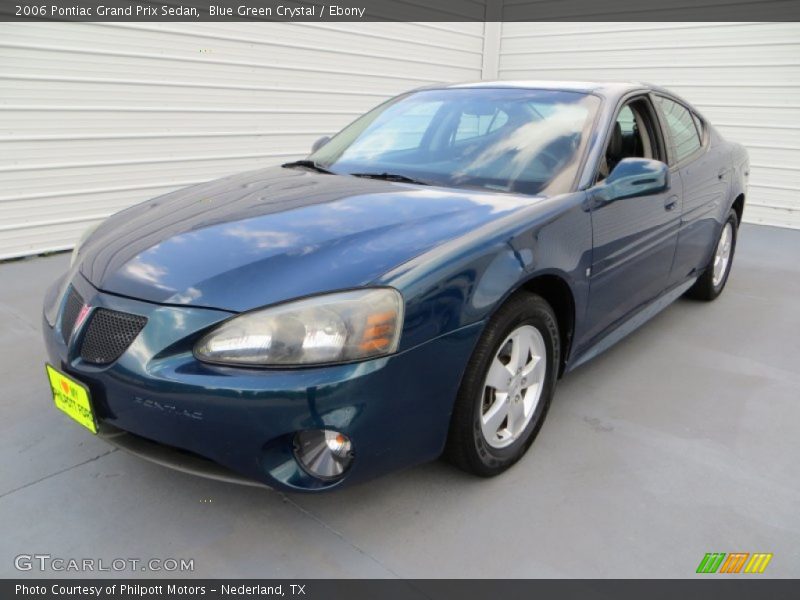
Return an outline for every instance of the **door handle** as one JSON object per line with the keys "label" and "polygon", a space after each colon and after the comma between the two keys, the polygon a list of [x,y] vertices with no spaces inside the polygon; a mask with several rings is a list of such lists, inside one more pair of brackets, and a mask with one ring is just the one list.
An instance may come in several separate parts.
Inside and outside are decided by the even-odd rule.
{"label": "door handle", "polygon": [[664,206],[665,210],[670,211],[676,208],[678,204],[678,196],[672,196],[666,199]]}
{"label": "door handle", "polygon": [[728,171],[728,169],[722,168],[724,169],[720,169],[718,173],[718,179],[721,180],[727,175]]}

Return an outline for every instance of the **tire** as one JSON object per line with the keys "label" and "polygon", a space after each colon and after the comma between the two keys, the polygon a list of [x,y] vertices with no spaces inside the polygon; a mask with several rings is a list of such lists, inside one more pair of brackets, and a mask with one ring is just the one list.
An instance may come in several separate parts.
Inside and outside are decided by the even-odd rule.
{"label": "tire", "polygon": [[[722,292],[727,282],[733,262],[738,234],[738,218],[736,212],[731,210],[718,238],[709,262],[693,286],[687,291],[686,296],[703,301],[711,301],[717,298]],[[720,254],[721,246],[726,243],[726,231],[728,237],[729,249],[726,260]],[[725,260],[724,265],[720,265],[722,270],[718,273],[715,269],[718,260]]]}
{"label": "tire", "polygon": [[[445,453],[446,458],[464,471],[483,477],[498,475],[513,465],[525,454],[541,428],[552,400],[560,362],[560,337],[555,312],[541,296],[521,292],[507,301],[488,322],[470,359],[454,405]],[[489,386],[490,374],[493,382],[505,382],[506,392],[502,391],[503,385]]]}

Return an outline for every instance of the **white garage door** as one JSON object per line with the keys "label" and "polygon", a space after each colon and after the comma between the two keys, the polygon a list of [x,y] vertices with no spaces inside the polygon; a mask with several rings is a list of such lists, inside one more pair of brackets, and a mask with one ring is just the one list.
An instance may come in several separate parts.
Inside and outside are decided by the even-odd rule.
{"label": "white garage door", "polygon": [[695,103],[726,135],[749,146],[752,164],[751,189],[745,220],[800,228],[800,24],[512,23],[485,26],[481,23],[393,23],[169,24],[52,23],[0,24],[0,259],[68,248],[88,225],[117,210],[181,186],[302,156],[318,136],[331,133],[385,98],[413,87],[436,82],[500,78],[640,79],[665,84]]}
{"label": "white garage door", "polygon": [[800,23],[506,23],[500,33],[499,77],[503,79],[618,79],[648,81],[666,86],[695,104],[726,137],[744,144],[749,150],[751,162],[751,184],[744,221],[800,228]]}
{"label": "white garage door", "polygon": [[275,164],[306,154],[316,137],[331,133],[391,95],[432,82],[481,79],[483,23],[210,24],[0,23],[0,259],[71,247],[82,231],[95,221],[129,205],[185,185],[244,170]]}

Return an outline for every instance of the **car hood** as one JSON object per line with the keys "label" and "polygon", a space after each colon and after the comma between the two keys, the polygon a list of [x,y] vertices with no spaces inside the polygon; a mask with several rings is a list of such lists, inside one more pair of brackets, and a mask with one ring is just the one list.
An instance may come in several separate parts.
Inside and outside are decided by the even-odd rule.
{"label": "car hood", "polygon": [[391,269],[441,243],[537,201],[533,197],[394,183],[276,167],[229,177],[177,191],[110,216],[89,238],[80,251],[80,271],[94,286],[104,291],[158,303],[211,307],[238,312],[310,294],[362,286]]}

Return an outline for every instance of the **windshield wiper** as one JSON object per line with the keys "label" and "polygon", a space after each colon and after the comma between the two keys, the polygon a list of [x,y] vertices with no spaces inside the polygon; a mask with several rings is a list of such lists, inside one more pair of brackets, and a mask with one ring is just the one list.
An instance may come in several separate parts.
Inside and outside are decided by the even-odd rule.
{"label": "windshield wiper", "polygon": [[350,173],[351,176],[371,179],[375,179],[396,182],[423,185],[432,185],[429,183],[403,175],[385,172],[380,173]]}
{"label": "windshield wiper", "polygon": [[329,174],[333,174],[333,172],[321,166],[314,161],[306,159],[299,160],[285,163],[281,165],[284,168],[292,168],[301,167],[311,169],[320,173]]}

